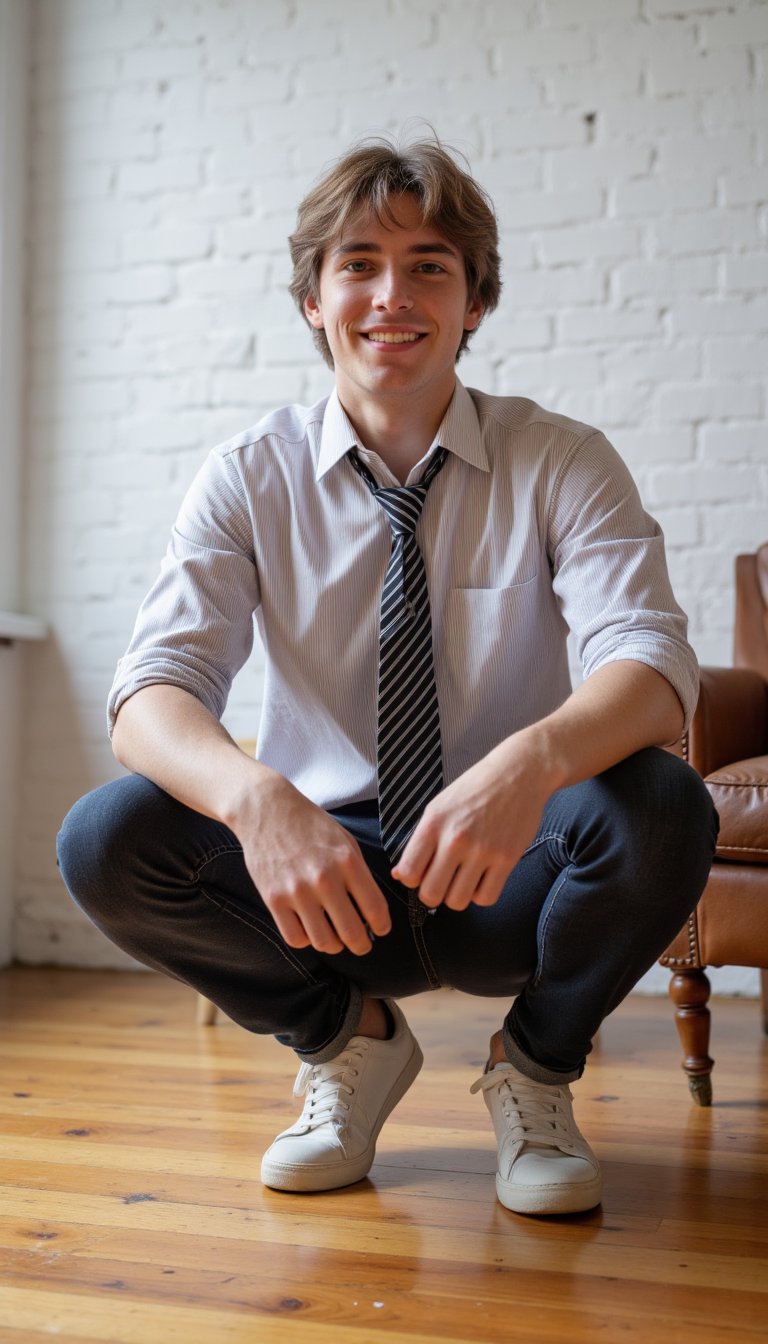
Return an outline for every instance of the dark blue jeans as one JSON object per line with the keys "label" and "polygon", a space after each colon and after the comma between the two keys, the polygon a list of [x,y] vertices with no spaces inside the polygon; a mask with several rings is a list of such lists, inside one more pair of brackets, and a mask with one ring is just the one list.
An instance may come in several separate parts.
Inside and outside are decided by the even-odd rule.
{"label": "dark blue jeans", "polygon": [[355,837],[391,908],[392,930],[361,957],[346,950],[334,955],[286,946],[246,870],[239,841],[228,828],[187,808],[141,776],[126,776],[81,798],[66,818],[59,837],[59,864],[74,900],[112,941],[143,963],[188,983],[249,1031],[274,1035],[306,1061],[322,1062],[338,1055],[358,1027],[363,995],[399,998],[447,985],[472,994],[514,1000],[502,1027],[506,1055],[522,1072],[542,1082],[570,1081],[580,1076],[596,1030],[667,946],[695,905],[706,882],[717,834],[717,817],[704,784],[688,765],[660,749],[643,750],[590,781],[555,792],[546,807],[538,835],[512,873],[494,907],[428,911],[413,893],[392,880],[380,845],[375,803],[355,804],[333,814]]}

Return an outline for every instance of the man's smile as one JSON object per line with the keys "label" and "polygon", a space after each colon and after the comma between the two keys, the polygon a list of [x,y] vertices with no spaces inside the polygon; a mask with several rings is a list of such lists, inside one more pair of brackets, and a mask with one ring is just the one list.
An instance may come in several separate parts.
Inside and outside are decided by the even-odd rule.
{"label": "man's smile", "polygon": [[376,329],[361,333],[367,340],[376,344],[392,344],[396,345],[417,343],[427,334],[423,332],[412,331],[397,329]]}

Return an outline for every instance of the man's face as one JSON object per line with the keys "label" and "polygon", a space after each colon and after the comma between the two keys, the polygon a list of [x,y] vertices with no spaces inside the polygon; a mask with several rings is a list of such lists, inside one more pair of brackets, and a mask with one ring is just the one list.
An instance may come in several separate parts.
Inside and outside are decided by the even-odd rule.
{"label": "man's face", "polygon": [[393,201],[395,223],[381,223],[367,207],[355,214],[324,254],[319,280],[319,300],[309,297],[304,310],[311,325],[324,331],[333,356],[339,398],[350,413],[374,402],[389,404],[418,395],[439,410],[449,402],[455,383],[455,360],[464,330],[474,330],[482,315],[482,304],[469,300],[463,255],[432,226],[421,225],[419,205],[411,195],[404,195]]}

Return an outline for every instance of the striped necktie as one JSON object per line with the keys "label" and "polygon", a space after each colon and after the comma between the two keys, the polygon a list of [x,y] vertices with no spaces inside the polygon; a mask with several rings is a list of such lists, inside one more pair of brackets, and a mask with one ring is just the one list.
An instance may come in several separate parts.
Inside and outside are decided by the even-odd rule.
{"label": "striped necktie", "polygon": [[419,483],[401,487],[381,487],[353,448],[347,456],[385,512],[392,530],[392,545],[381,598],[377,746],[380,831],[383,846],[393,865],[397,862],[427,803],[441,790],[443,782],[439,713],[434,674],[430,609],[425,567],[415,534],[428,489],[447,457],[447,450],[438,449]]}

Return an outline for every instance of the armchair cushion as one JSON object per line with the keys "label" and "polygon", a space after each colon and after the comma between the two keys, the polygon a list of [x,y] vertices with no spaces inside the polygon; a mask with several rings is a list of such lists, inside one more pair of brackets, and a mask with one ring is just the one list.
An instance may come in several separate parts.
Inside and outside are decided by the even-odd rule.
{"label": "armchair cushion", "polygon": [[768,754],[738,761],[710,773],[705,780],[720,818],[720,830],[716,852],[717,858],[744,863],[768,864]]}

